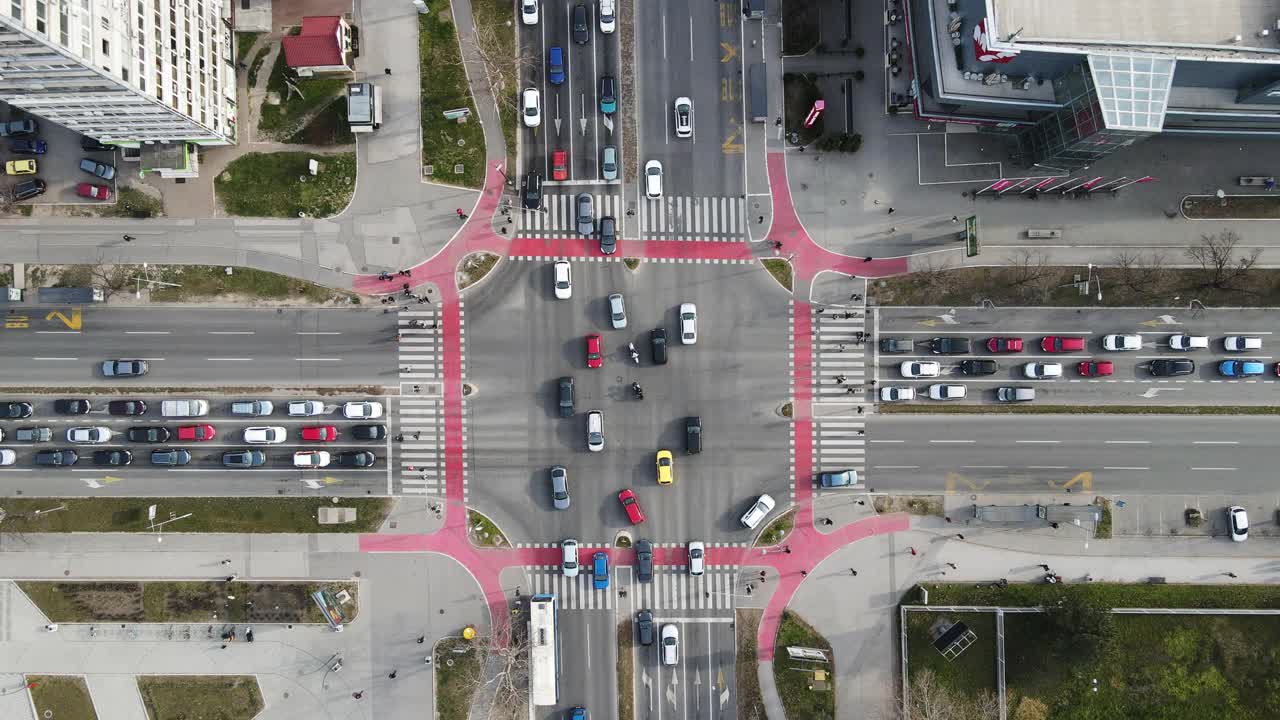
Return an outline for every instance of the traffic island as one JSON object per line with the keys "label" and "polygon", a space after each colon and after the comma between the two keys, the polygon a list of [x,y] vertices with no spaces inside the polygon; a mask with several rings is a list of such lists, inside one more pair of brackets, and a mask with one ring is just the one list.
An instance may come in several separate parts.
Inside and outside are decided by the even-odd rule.
{"label": "traffic island", "polygon": [[779,544],[788,537],[794,526],[795,508],[788,510],[769,523],[761,533],[755,544],[758,547],[769,547]]}
{"label": "traffic island", "polygon": [[55,719],[72,718],[76,720],[97,720],[97,715],[85,679],[80,676],[62,676],[28,675],[25,677],[36,719],[51,718]]}
{"label": "traffic island", "polygon": [[637,258],[628,257],[623,259],[623,263],[626,268],[633,271],[639,267],[641,260]]}
{"label": "traffic island", "polygon": [[634,705],[635,701],[633,643],[635,630],[631,619],[627,618],[618,623],[616,635],[618,659],[616,671],[616,682],[618,690],[618,699],[617,716],[618,720],[634,720]]}
{"label": "traffic island", "polygon": [[353,582],[231,582],[155,581],[126,582],[114,581],[62,582],[18,581],[18,586],[50,621],[60,623],[128,622],[135,623],[178,623],[206,622],[214,618],[224,623],[322,624],[328,621],[313,599],[313,592],[322,591],[336,597],[350,598],[343,605],[343,614],[349,622],[358,614],[358,585]]}
{"label": "traffic island", "polygon": [[510,547],[510,542],[492,520],[476,510],[467,509],[468,538],[472,544],[481,547]]}
{"label": "traffic island", "polygon": [[456,276],[457,283],[459,290],[464,290],[480,282],[495,268],[501,258],[497,254],[485,252],[477,252],[466,256],[460,264]]}
{"label": "traffic island", "polygon": [[144,676],[138,678],[138,689],[149,718],[160,720],[168,718],[198,718],[202,720],[250,720],[258,715],[264,707],[263,697],[255,677],[248,676]]}
{"label": "traffic island", "polygon": [[791,265],[787,260],[781,259],[766,259],[762,261],[764,267],[779,284],[788,292],[792,292],[793,288],[793,270]]}
{"label": "traffic island", "polygon": [[[476,189],[483,187],[485,175],[485,139],[468,82],[449,0],[427,0],[428,13],[418,15],[423,176],[430,181]],[[504,120],[504,126],[511,124],[509,144],[514,147],[515,115],[508,111],[509,121]],[[485,28],[484,33],[514,33],[509,24],[501,31],[495,28]],[[503,61],[515,70],[513,51],[503,56]],[[460,123],[455,112],[446,117],[445,112],[464,110],[469,114]],[[512,8],[508,5],[504,22],[511,23]],[[516,91],[512,90],[509,104],[513,104]],[[480,31],[480,17],[475,17],[476,25]],[[495,101],[502,102],[495,89]]]}
{"label": "traffic island", "polygon": [[[807,720],[833,720],[835,716],[834,659],[831,645],[824,637],[792,611],[784,611],[775,642],[776,651],[773,662],[774,681],[787,718],[803,718]],[[806,651],[804,657],[791,658],[788,648]]]}

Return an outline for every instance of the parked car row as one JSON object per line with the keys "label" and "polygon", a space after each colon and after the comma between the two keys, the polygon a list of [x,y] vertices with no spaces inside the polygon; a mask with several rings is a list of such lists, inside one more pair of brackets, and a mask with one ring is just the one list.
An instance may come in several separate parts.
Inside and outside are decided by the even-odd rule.
{"label": "parked car row", "polygon": [[[161,415],[165,417],[197,417],[207,415],[210,409],[209,401],[202,399],[171,399],[161,401]],[[382,403],[375,401],[348,401],[341,406],[343,418],[354,420],[371,420],[381,418],[384,412]],[[230,413],[236,416],[265,417],[273,414],[275,406],[271,400],[238,400],[230,403]],[[103,364],[103,374],[109,376],[128,376],[145,374],[148,369],[144,360],[132,361],[108,361]],[[297,400],[287,402],[286,411],[289,417],[314,417],[326,414],[326,404],[318,400]],[[107,414],[121,416],[134,416],[147,414],[149,407],[144,400],[113,400],[106,404]],[[95,407],[90,399],[75,398],[54,400],[54,411],[63,415],[82,415],[90,413]],[[0,419],[20,419],[33,416],[33,404],[28,401],[2,401],[0,405]],[[385,428],[379,425],[374,427],[384,428],[378,437],[385,437]]]}
{"label": "parked car row", "polygon": [[[1036,396],[1034,387],[1003,386],[994,388],[994,397],[998,402],[1020,402],[1033,401]],[[933,400],[948,400],[963,399],[967,397],[967,387],[962,384],[936,384],[928,386],[926,395]],[[881,388],[879,396],[881,402],[889,403],[915,400],[917,396],[915,388],[908,386],[887,386]]]}
{"label": "parked car row", "polygon": [[[298,468],[315,469],[332,465],[351,468],[368,468],[376,464],[376,456],[371,451],[347,451],[332,454],[328,451],[314,450],[306,450],[293,453],[293,465]],[[76,465],[81,456],[75,449],[49,449],[38,451],[33,458],[36,466],[65,467]],[[267,457],[261,450],[245,449],[228,451],[222,454],[223,467],[238,468],[250,468],[265,465]],[[158,466],[186,466],[193,460],[190,451],[183,448],[159,448],[149,451],[150,464]],[[91,456],[93,464],[100,466],[126,466],[132,464],[135,452],[124,448],[110,448],[93,451]],[[13,449],[0,448],[0,467],[16,464],[17,454]],[[96,430],[91,428],[78,428],[73,430]],[[86,442],[83,440],[73,440],[69,442]]]}
{"label": "parked car row", "polygon": [[[973,352],[974,344],[970,338],[958,336],[938,336],[925,341],[929,352],[938,355],[967,355]],[[1048,335],[1040,339],[1040,350],[1047,353],[1085,352],[1086,348],[1086,338],[1074,336]],[[1138,334],[1108,334],[1101,338],[1102,349],[1112,352],[1129,352],[1141,350],[1143,346],[1142,336]],[[1169,349],[1181,352],[1210,349],[1211,342],[1209,337],[1180,333],[1167,336],[1165,343]],[[995,354],[1020,353],[1024,351],[1024,339],[1016,336],[992,336],[980,345],[989,352]],[[1222,339],[1223,349],[1227,352],[1239,353],[1261,351],[1262,339],[1256,336],[1230,335]],[[889,336],[879,339],[880,352],[888,354],[906,354],[914,351],[917,343],[908,337]]]}
{"label": "parked car row", "polygon": [[[9,150],[18,155],[40,156],[48,153],[48,142],[33,136],[39,131],[39,123],[31,118],[0,123],[0,137],[19,138],[10,142]],[[29,178],[13,186],[12,195],[15,201],[27,200],[43,194],[47,188],[46,182],[39,178]],[[79,163],[80,170],[101,180],[110,181],[116,177],[116,166],[90,158],[82,158]],[[38,174],[40,162],[32,157],[7,161],[4,166],[6,176],[25,176]],[[111,197],[111,188],[107,185],[84,182],[76,185],[76,195],[93,200],[108,201]],[[92,138],[82,136],[81,147],[85,152],[114,151],[116,147],[103,144]]]}

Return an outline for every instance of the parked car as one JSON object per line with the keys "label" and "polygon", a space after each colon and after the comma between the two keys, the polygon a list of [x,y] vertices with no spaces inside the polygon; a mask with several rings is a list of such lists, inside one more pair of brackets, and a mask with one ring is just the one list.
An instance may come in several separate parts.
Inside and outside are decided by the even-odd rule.
{"label": "parked car", "polygon": [[586,336],[585,341],[586,364],[588,368],[597,369],[603,367],[603,355],[601,335],[593,333]]}
{"label": "parked car", "polygon": [[702,449],[702,423],[699,416],[691,416],[686,419],[686,454],[699,454]]}
{"label": "parked car", "polygon": [[572,377],[561,377],[558,383],[558,399],[559,413],[560,417],[570,417],[575,413],[574,400],[574,381]]}
{"label": "parked car", "polygon": [[1228,510],[1228,516],[1231,539],[1235,542],[1242,542],[1248,540],[1248,534],[1249,524],[1246,510],[1240,506],[1231,506]]}
{"label": "parked car", "polygon": [[1210,342],[1208,336],[1196,336],[1185,334],[1174,334],[1167,339],[1171,350],[1181,351],[1208,350]]}
{"label": "parked car", "polygon": [[553,273],[554,277],[553,281],[556,299],[570,299],[572,294],[572,276],[569,261],[556,261],[553,266]]}
{"label": "parked car", "polygon": [[610,576],[608,558],[608,554],[602,551],[596,551],[592,557],[592,574],[593,588],[596,590],[603,590],[608,589]]}
{"label": "parked car", "polygon": [[907,337],[885,337],[880,339],[879,344],[880,352],[888,354],[900,354],[909,353],[914,350],[914,343],[912,339]]}
{"label": "parked car", "polygon": [[609,307],[610,319],[613,329],[625,329],[627,326],[627,316],[624,297],[619,293],[614,293],[609,295],[607,299]]}
{"label": "parked car", "polygon": [[380,402],[372,401],[354,401],[343,404],[343,416],[348,419],[365,420],[376,419],[382,417],[384,411],[383,406]]}
{"label": "parked car", "polygon": [[657,483],[661,485],[674,483],[674,473],[673,454],[667,449],[657,451],[655,461]]}
{"label": "parked car", "polygon": [[1119,352],[1140,350],[1142,346],[1142,341],[1140,335],[1134,334],[1108,334],[1103,337],[1102,341],[1102,345],[1105,350]]}
{"label": "parked car", "polygon": [[579,572],[579,542],[575,539],[566,539],[561,543],[562,555],[561,567],[564,577],[576,577]]}
{"label": "parked car", "polygon": [[965,385],[959,384],[933,384],[928,387],[928,394],[931,400],[951,400],[964,399],[967,393],[967,389]]}
{"label": "parked car", "polygon": [[740,523],[747,529],[753,529],[775,508],[775,500],[768,494],[762,494],[743,515],[740,519]]}
{"label": "parked car", "polygon": [[1262,341],[1260,337],[1250,336],[1241,336],[1233,335],[1224,338],[1224,347],[1227,352],[1243,352],[1258,351],[1262,349]]}
{"label": "parked car", "polygon": [[1094,377],[1109,376],[1113,374],[1114,370],[1114,363],[1110,361],[1083,361],[1077,364],[1077,370],[1080,375],[1086,377]]}
{"label": "parked car", "polygon": [[652,543],[648,540],[640,540],[635,544],[636,552],[636,578],[639,583],[650,583],[653,579],[653,548]]}
{"label": "parked car", "polygon": [[30,175],[35,174],[38,170],[37,162],[33,159],[20,159],[8,161],[5,166],[5,174],[11,176]]}
{"label": "parked car", "polygon": [[36,134],[39,127],[37,121],[30,119],[20,119],[0,123],[0,137],[16,137]]}
{"label": "parked car", "polygon": [[1148,369],[1153,376],[1162,377],[1189,375],[1195,373],[1195,362],[1189,359],[1166,359],[1162,358],[1151,361]]}
{"label": "parked car", "polygon": [[353,438],[363,440],[377,440],[385,438],[387,434],[385,425],[377,424],[364,424],[362,425],[357,425],[351,428],[351,434]]}
{"label": "parked car", "polygon": [[882,402],[897,402],[915,400],[915,392],[914,388],[907,386],[885,386],[880,389],[880,398]]}
{"label": "parked car", "polygon": [[92,409],[92,405],[90,401],[86,399],[60,399],[55,401],[54,406],[55,412],[66,415],[80,415],[89,413]]}
{"label": "parked car", "polygon": [[655,365],[664,365],[668,363],[667,344],[667,334],[665,328],[655,328],[650,331],[649,335],[652,357]]}
{"label": "parked car", "polygon": [[541,104],[539,91],[535,88],[530,87],[525,89],[522,93],[521,98],[522,116],[523,124],[528,128],[536,128],[540,126],[541,122]]}
{"label": "parked car", "polygon": [[1001,402],[1020,402],[1033,401],[1035,398],[1035,389],[1031,387],[1020,387],[1004,386],[996,389],[996,399]]}
{"label": "parked car", "polygon": [[105,144],[91,137],[86,136],[82,136],[80,143],[83,151],[88,152],[115,152],[116,146],[109,144]]}
{"label": "parked car", "polygon": [[99,185],[85,182],[76,185],[76,193],[81,197],[99,201],[108,201],[112,198],[110,188],[104,185]]}
{"label": "parked car", "polygon": [[605,437],[603,433],[603,415],[601,411],[597,410],[591,410],[587,416],[587,446],[590,452],[599,452],[603,450],[605,446]]}
{"label": "parked car", "polygon": [[566,510],[570,508],[571,500],[568,485],[567,469],[562,466],[553,466],[550,471],[550,476],[551,494],[553,502],[553,507],[558,510]]}
{"label": "parked car", "polygon": [[257,450],[236,450],[223,453],[223,464],[226,467],[237,468],[245,468],[258,467],[264,465],[267,459],[264,452]]}
{"label": "parked car", "polygon": [[127,429],[126,436],[130,442],[145,443],[163,443],[169,441],[171,437],[171,432],[166,428],[162,426],[137,426]]}
{"label": "parked car", "polygon": [[46,141],[39,139],[21,139],[10,142],[10,151],[16,154],[31,155],[42,155],[47,153],[48,146]]}
{"label": "parked car", "polygon": [[108,360],[101,363],[101,371],[104,377],[136,377],[144,375],[149,371],[149,364],[143,360]]}
{"label": "parked car", "polygon": [[1079,337],[1057,336],[1045,336],[1041,342],[1041,348],[1043,352],[1053,353],[1072,352],[1080,352],[1084,350],[1084,339]]}
{"label": "parked car", "polygon": [[36,178],[23,181],[14,186],[13,191],[13,199],[18,202],[36,197],[44,193],[47,188],[45,181]]}
{"label": "parked car", "polygon": [[971,351],[971,342],[969,338],[965,337],[942,336],[932,338],[929,343],[930,351],[934,354],[954,355],[961,354],[969,354]]}
{"label": "parked car", "polygon": [[995,374],[998,370],[998,364],[995,360],[981,359],[967,359],[959,363],[959,367],[962,373],[966,375],[978,376]]}
{"label": "parked car", "polygon": [[618,497],[629,520],[632,525],[638,525],[644,523],[646,518],[633,491],[629,488],[623,490],[618,493]]}
{"label": "parked car", "polygon": [[150,460],[152,465],[165,466],[184,466],[190,463],[191,457],[190,452],[184,449],[159,449],[151,451]]}
{"label": "parked car", "polygon": [[80,170],[87,173],[108,181],[113,180],[116,174],[116,170],[114,166],[94,160],[90,158],[85,158],[80,161],[79,166]]}

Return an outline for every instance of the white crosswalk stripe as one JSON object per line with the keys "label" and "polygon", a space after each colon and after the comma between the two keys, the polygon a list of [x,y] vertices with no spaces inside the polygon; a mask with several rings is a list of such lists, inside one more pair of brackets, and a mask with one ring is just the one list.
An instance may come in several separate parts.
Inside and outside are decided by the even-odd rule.
{"label": "white crosswalk stripe", "polygon": [[[623,588],[633,596],[627,599],[637,607],[653,610],[731,610],[734,606],[734,587],[739,569],[730,567],[720,568],[710,566],[702,576],[689,576],[686,566],[663,566],[655,568],[653,583],[633,583]],[[616,573],[611,579],[610,588],[603,590],[594,589],[588,561],[577,577],[567,578],[557,569],[540,566],[527,568],[532,585],[531,593],[555,593],[558,597],[561,608],[571,610],[611,610],[619,599]],[[745,594],[741,588],[736,594]]]}
{"label": "white crosswalk stripe", "polygon": [[[710,197],[670,196],[652,200],[644,198],[639,206],[637,219],[625,218],[626,210],[622,196],[609,193],[591,193],[595,218],[610,216],[617,218],[626,238],[635,235],[638,226],[641,239],[712,241],[732,242],[746,240],[745,199],[738,197]],[[522,235],[558,239],[581,237],[576,232],[575,195],[546,194],[542,211],[518,209],[517,228]]]}
{"label": "white crosswalk stripe", "polygon": [[[866,386],[870,336],[867,329],[865,308],[828,306],[814,311],[813,323],[814,385],[814,403],[823,405],[814,411],[813,438],[818,473],[853,469],[858,471],[859,483],[866,484],[866,451],[865,419],[874,409],[875,388]],[[815,473],[815,487],[819,483]]]}
{"label": "white crosswalk stripe", "polygon": [[[521,234],[539,237],[558,238],[570,238],[581,237],[576,231],[576,219],[575,202],[577,195],[546,194],[544,198],[543,208],[539,210],[518,209],[517,228]],[[598,224],[598,218],[609,216],[621,218],[625,212],[621,196],[613,193],[591,193],[593,201],[593,212]]]}
{"label": "white crosswalk stripe", "polygon": [[[400,368],[401,397],[397,405],[396,424],[390,431],[402,439],[392,444],[398,454],[396,470],[400,492],[405,494],[444,495],[443,410],[440,383],[442,375],[438,313],[433,309],[400,311],[398,360]],[[426,324],[424,328],[412,327],[418,320]]]}

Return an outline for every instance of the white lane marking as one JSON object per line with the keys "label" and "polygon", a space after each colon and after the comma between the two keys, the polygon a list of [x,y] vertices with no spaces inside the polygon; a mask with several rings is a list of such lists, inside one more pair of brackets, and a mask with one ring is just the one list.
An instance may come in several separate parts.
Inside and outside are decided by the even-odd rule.
{"label": "white lane marking", "polygon": [[295,334],[300,335],[340,335],[342,332],[332,331],[320,331],[312,332],[300,331]]}
{"label": "white lane marking", "polygon": [[1026,444],[1058,444],[1063,441],[1057,440],[1016,440],[1015,443]]}
{"label": "white lane marking", "polygon": [[1149,470],[1149,467],[1139,467],[1117,466],[1104,466],[1103,470]]}
{"label": "white lane marking", "polygon": [[44,361],[57,361],[61,360],[72,361],[76,361],[80,358],[72,357],[34,357],[33,360]]}
{"label": "white lane marking", "polygon": [[253,331],[208,331],[208,334],[221,335],[253,335],[256,333]]}
{"label": "white lane marking", "polygon": [[252,361],[253,358],[222,357],[221,357],[213,357],[205,359],[208,361]]}
{"label": "white lane marking", "polygon": [[1104,442],[1107,444],[1150,444],[1151,441],[1133,440],[1109,440]]}
{"label": "white lane marking", "polygon": [[170,331],[125,331],[125,334],[132,335],[166,335],[171,334]]}
{"label": "white lane marking", "polygon": [[1202,445],[1237,445],[1240,443],[1237,441],[1193,441],[1193,444]]}
{"label": "white lane marking", "polygon": [[340,362],[343,360],[340,358],[294,358],[295,361],[300,362]]}

